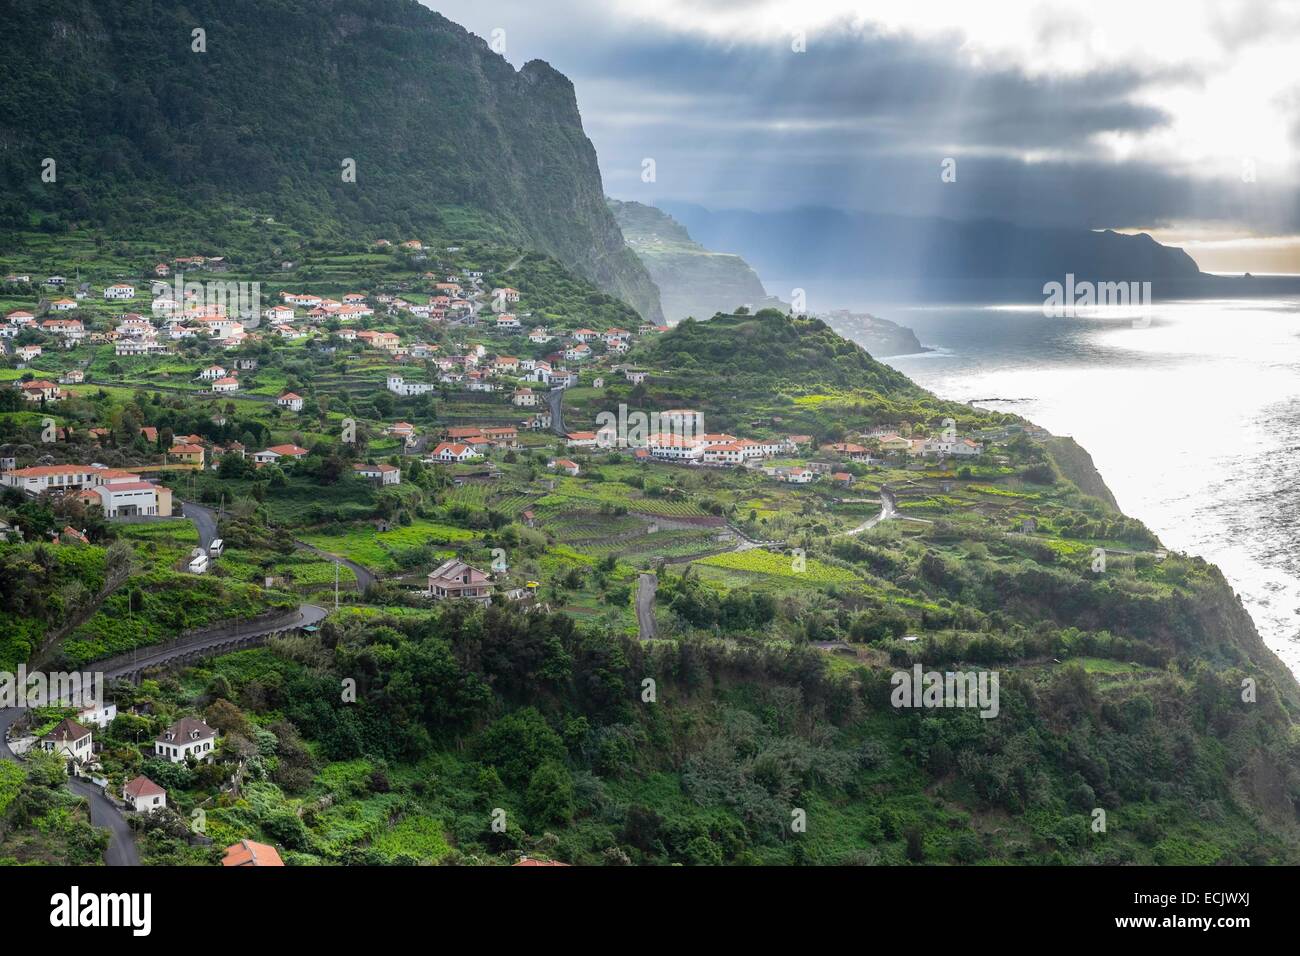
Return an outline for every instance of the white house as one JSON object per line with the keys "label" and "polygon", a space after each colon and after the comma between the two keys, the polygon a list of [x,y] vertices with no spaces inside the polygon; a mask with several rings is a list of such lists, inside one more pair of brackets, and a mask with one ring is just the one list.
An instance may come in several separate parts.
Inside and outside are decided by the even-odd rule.
{"label": "white house", "polygon": [[133,299],[136,293],[134,286],[127,284],[115,284],[105,288],[103,294],[105,300]]}
{"label": "white house", "polygon": [[260,465],[276,462],[283,458],[299,459],[309,454],[309,450],[292,444],[280,444],[257,452],[252,456],[255,464]]}
{"label": "white house", "polygon": [[204,720],[187,716],[176,722],[161,735],[155,739],[155,755],[166,759],[173,763],[183,763],[188,758],[210,762],[213,758],[217,732],[206,724]]}
{"label": "white house", "polygon": [[707,464],[736,465],[742,464],[745,458],[744,448],[739,444],[734,442],[707,445],[702,451],[702,460]]}
{"label": "white house", "polygon": [[48,733],[41,738],[39,742],[42,749],[47,752],[62,755],[69,759],[79,762],[85,762],[91,759],[93,752],[93,741],[91,731],[70,718],[64,718]]}
{"label": "white house", "polygon": [[212,365],[202,370],[197,377],[205,380],[212,381],[223,378],[227,376],[227,369],[218,365]]}
{"label": "white house", "polygon": [[78,712],[77,719],[81,724],[106,728],[117,716],[117,705],[110,702],[98,702],[81,707]]}
{"label": "white house", "polygon": [[787,483],[802,484],[810,483],[816,480],[816,473],[806,468],[800,467],[794,467],[786,470],[778,472],[778,479]]}
{"label": "white house", "polygon": [[92,488],[102,483],[106,469],[95,465],[73,465],[34,466],[0,472],[0,485],[17,488],[34,497],[48,491],[54,492]]}
{"label": "white house", "polygon": [[658,459],[691,461],[702,459],[704,449],[698,440],[685,438],[681,435],[662,433],[650,436],[647,440],[647,447],[651,456]]}
{"label": "white house", "polygon": [[432,456],[435,460],[443,462],[462,462],[481,456],[471,445],[455,442],[440,442],[433,451]]}
{"label": "white house", "polygon": [[514,393],[512,401],[515,406],[524,407],[534,407],[538,405],[540,396],[530,388],[519,388]]}
{"label": "white house", "polygon": [[142,813],[165,808],[166,804],[166,791],[147,777],[141,775],[126,783],[123,788],[123,800],[130,808],[132,812]]}
{"label": "white house", "polygon": [[396,485],[400,483],[400,469],[390,464],[382,464],[372,465],[361,463],[354,463],[353,468],[357,475],[363,478],[378,482],[383,485]]}
{"label": "white house", "polygon": [[94,487],[91,491],[99,498],[104,516],[109,518],[164,515],[161,498],[165,492],[166,516],[170,516],[170,490],[142,481],[115,481]]}
{"label": "white house", "polygon": [[421,395],[436,391],[440,387],[436,384],[428,383],[406,382],[402,375],[388,375],[387,380],[387,387],[389,391],[401,396],[408,397]]}
{"label": "white house", "polygon": [[212,383],[211,390],[214,393],[229,393],[238,391],[239,387],[238,379],[231,377],[224,377],[216,380]]}
{"label": "white house", "polygon": [[300,412],[304,406],[304,401],[302,397],[292,392],[286,392],[277,399],[277,405],[295,412]]}

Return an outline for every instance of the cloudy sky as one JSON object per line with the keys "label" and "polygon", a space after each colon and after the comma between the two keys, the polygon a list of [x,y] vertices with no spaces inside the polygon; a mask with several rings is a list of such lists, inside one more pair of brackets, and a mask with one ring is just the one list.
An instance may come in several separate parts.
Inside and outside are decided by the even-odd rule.
{"label": "cloudy sky", "polygon": [[[543,58],[574,80],[586,131],[596,145],[608,194],[624,199],[692,201],[713,208],[779,209],[818,205],[869,211],[1010,219],[1017,222],[1143,230],[1185,247],[1206,269],[1300,272],[1300,72],[1294,68],[1300,41],[1300,5],[1281,0],[1092,0],[1088,3],[871,0],[421,0],[499,47],[514,66]],[[956,162],[956,182],[941,180],[942,163]],[[642,180],[646,159],[654,160],[654,182]]]}

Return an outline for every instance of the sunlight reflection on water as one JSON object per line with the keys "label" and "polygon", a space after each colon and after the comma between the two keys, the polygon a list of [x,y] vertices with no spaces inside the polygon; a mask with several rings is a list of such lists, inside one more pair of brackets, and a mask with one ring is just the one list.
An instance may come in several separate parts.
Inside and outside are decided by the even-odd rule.
{"label": "sunlight reflection on water", "polygon": [[1300,527],[1300,317],[1295,300],[1202,300],[1156,304],[1148,329],[1102,314],[1063,320],[1043,317],[1040,305],[878,308],[875,314],[913,328],[922,342],[940,351],[885,359],[924,387],[944,397],[1020,414],[1058,434],[1074,436],[1088,451],[1125,512],[1146,522],[1169,547],[1200,555],[1220,566],[1242,597],[1267,644],[1300,675],[1300,552],[1294,546]]}

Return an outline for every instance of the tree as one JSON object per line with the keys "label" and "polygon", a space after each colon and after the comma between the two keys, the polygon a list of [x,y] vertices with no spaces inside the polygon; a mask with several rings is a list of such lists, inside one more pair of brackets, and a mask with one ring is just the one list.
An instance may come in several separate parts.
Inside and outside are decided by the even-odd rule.
{"label": "tree", "polygon": [[542,827],[551,824],[566,824],[570,822],[575,811],[573,778],[567,767],[557,760],[547,760],[540,765],[530,778],[524,799],[525,810],[535,826]]}
{"label": "tree", "polygon": [[483,761],[497,768],[506,783],[516,787],[526,783],[544,762],[563,760],[565,752],[562,740],[535,708],[527,707],[498,719],[484,733],[479,745],[479,754]]}

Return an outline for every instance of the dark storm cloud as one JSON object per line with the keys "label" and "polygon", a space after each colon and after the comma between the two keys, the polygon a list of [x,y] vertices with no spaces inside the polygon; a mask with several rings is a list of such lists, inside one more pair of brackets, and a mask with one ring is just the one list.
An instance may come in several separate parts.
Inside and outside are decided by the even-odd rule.
{"label": "dark storm cloud", "polygon": [[[1190,67],[1156,73],[1137,65],[1061,78],[1032,77],[1009,65],[975,67],[959,54],[955,42],[826,30],[808,36],[806,53],[792,52],[789,36],[766,43],[726,43],[623,21],[577,0],[565,4],[494,3],[490,12],[452,2],[443,12],[486,36],[496,25],[506,28],[512,62],[543,57],[574,80],[585,126],[597,149],[608,193],[623,199],[692,201],[710,207],[762,209],[825,205],[874,211],[1015,219],[1028,222],[1117,227],[1152,226],[1185,218],[1221,218],[1266,228],[1292,228],[1296,206],[1291,193],[1190,180],[1176,155],[1164,162],[1116,162],[1102,139],[1158,131],[1171,120],[1162,110],[1141,101],[1141,91],[1152,83],[1197,86],[1203,79]],[[958,160],[957,183],[941,183],[939,163],[947,156]],[[655,160],[655,182],[641,179],[645,159]],[[1045,31],[1071,29],[1064,19],[1042,24]]]}

